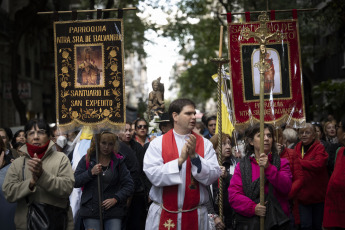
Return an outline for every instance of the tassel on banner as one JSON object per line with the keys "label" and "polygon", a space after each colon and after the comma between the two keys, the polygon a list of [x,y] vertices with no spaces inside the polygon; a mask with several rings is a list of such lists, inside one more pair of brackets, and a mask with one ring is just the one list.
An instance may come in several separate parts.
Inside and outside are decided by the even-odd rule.
{"label": "tassel on banner", "polygon": [[232,22],[232,16],[230,11],[228,14],[227,12],[227,22],[230,23]]}
{"label": "tassel on banner", "polygon": [[297,19],[298,18],[297,11],[296,9],[293,9],[292,12],[293,19]]}
{"label": "tassel on banner", "polygon": [[272,20],[276,20],[275,17],[275,10],[271,10],[270,13],[270,19]]}
{"label": "tassel on banner", "polygon": [[246,22],[250,22],[250,12],[248,11],[246,12],[245,13]]}

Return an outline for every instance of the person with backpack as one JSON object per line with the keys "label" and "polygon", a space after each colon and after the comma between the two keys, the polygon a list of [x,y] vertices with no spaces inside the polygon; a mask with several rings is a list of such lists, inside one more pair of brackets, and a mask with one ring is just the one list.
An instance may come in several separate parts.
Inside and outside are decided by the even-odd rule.
{"label": "person with backpack", "polygon": [[[134,184],[129,172],[124,162],[124,157],[118,153],[119,145],[118,137],[114,133],[108,132],[103,132],[92,139],[90,148],[88,149],[87,153],[80,161],[75,172],[75,187],[77,188],[82,187],[82,191],[80,211],[80,215],[83,220],[85,229],[100,229],[100,219],[97,178],[100,174],[102,200],[101,200],[104,229],[121,230],[121,221],[125,214],[126,205],[128,197],[134,192]],[[99,158],[97,162],[96,158],[96,144],[98,145],[99,153]]]}

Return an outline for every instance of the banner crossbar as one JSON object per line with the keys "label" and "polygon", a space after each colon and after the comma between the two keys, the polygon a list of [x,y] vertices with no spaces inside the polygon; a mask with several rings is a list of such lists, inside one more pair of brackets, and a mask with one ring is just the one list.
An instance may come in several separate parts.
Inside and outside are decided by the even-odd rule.
{"label": "banner crossbar", "polygon": [[[320,9],[315,8],[310,8],[308,9],[297,9],[297,12],[316,11]],[[261,14],[263,12],[271,13],[269,12],[272,10],[263,10],[259,11],[250,11],[251,14]],[[276,13],[284,13],[293,11],[293,9],[289,9],[285,10],[275,10]],[[243,15],[247,12],[231,12],[232,15]],[[223,13],[220,15],[225,16],[227,15],[227,13]]]}
{"label": "banner crossbar", "polygon": [[[128,8],[120,8],[104,9],[100,9],[102,12],[107,12],[123,10],[123,11],[130,10],[137,10],[137,7],[130,7]],[[57,13],[60,14],[71,13],[74,11],[49,11],[45,12],[37,12],[38,15],[44,15]],[[92,10],[76,10],[76,13],[88,13],[97,12],[99,9],[96,9]]]}

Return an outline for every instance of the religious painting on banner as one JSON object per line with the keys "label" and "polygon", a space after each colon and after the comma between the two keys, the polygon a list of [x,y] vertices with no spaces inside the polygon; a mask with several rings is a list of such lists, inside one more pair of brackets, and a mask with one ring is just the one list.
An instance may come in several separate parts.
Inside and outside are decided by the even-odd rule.
{"label": "religious painting on banner", "polygon": [[[305,122],[305,112],[299,42],[298,21],[294,19],[289,20],[269,21],[261,25],[259,22],[239,23],[229,23],[228,27],[229,41],[229,50],[231,73],[231,83],[233,110],[235,125],[236,129],[244,129],[249,125],[260,120],[260,105],[259,101],[260,93],[260,72],[258,67],[260,59],[260,51],[264,54],[266,69],[264,73],[264,119],[266,123],[270,123],[276,126],[285,124],[286,123],[295,127],[301,127]],[[279,40],[275,40],[273,36],[268,38],[264,46],[252,36],[246,40],[241,32],[246,30],[253,34],[261,26],[265,26],[270,34],[280,34],[283,39]]]}
{"label": "religious painting on banner", "polygon": [[95,130],[103,128],[109,128],[115,131],[121,129],[125,123],[125,103],[123,55],[123,23],[122,19],[110,19],[104,20],[68,21],[54,23],[55,59],[56,104],[56,110],[57,124],[63,133],[74,130],[77,126],[86,125],[91,127]]}

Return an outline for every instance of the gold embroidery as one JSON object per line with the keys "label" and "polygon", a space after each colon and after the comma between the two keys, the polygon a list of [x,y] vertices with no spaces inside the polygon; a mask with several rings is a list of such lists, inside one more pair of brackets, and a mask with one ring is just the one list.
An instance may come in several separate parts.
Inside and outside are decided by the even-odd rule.
{"label": "gold embroidery", "polygon": [[175,228],[175,225],[171,219],[169,219],[164,223],[164,227],[167,228],[169,229],[167,230],[170,230],[170,228]]}

